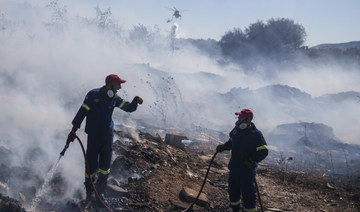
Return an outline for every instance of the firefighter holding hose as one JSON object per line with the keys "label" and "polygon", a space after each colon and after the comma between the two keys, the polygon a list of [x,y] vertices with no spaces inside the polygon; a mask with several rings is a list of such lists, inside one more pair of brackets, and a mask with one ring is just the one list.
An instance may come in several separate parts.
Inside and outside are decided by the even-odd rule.
{"label": "firefighter holding hose", "polygon": [[67,142],[72,142],[76,137],[76,132],[79,128],[84,118],[86,117],[86,121],[85,132],[88,134],[87,141],[86,157],[88,161],[88,169],[85,173],[86,200],[90,200],[93,192],[93,189],[91,185],[90,178],[94,181],[97,175],[97,180],[95,186],[98,194],[102,194],[105,190],[107,184],[107,180],[110,172],[110,166],[112,153],[113,137],[113,125],[112,114],[115,107],[119,108],[127,112],[134,112],[137,108],[138,104],[142,104],[143,101],[141,97],[135,96],[131,103],[121,98],[117,95],[117,91],[121,88],[121,84],[127,82],[115,74],[111,74],[106,77],[104,87],[94,89],[88,92],[83,103],[74,118],[72,122],[73,127],[68,136]]}
{"label": "firefighter holding hose", "polygon": [[245,109],[234,114],[239,116],[234,128],[230,133],[230,139],[225,143],[217,146],[217,152],[221,152],[225,150],[232,150],[230,160],[228,165],[229,171],[229,177],[228,181],[229,187],[230,207],[235,211],[241,211],[243,206],[243,211],[248,212],[257,212],[256,201],[256,179],[255,179],[257,168],[257,164],[268,156],[268,149],[267,144],[261,132],[257,129],[252,121],[253,117],[253,113],[250,109]]}

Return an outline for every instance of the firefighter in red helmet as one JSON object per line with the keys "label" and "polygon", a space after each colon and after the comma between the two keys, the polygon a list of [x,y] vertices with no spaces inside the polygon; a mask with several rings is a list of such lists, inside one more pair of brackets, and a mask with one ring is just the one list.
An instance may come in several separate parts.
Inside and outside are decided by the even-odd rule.
{"label": "firefighter in red helmet", "polygon": [[257,129],[252,121],[253,117],[253,112],[249,109],[245,109],[234,114],[238,116],[234,129],[229,133],[230,139],[224,144],[217,145],[217,151],[221,152],[225,150],[231,150],[231,157],[228,165],[229,171],[229,180],[228,178],[229,187],[230,207],[235,211],[240,211],[243,206],[243,211],[250,212],[257,212],[256,203],[256,190],[255,179],[257,168],[257,164],[268,156],[268,148],[265,140],[261,132]]}
{"label": "firefighter in red helmet", "polygon": [[89,170],[85,172],[85,184],[87,199],[90,199],[93,192],[90,182],[90,178],[95,182],[96,177],[97,179],[95,184],[96,189],[99,194],[103,193],[107,184],[107,179],[109,175],[112,152],[113,138],[113,125],[112,115],[114,108],[119,108],[127,112],[132,112],[136,110],[138,105],[143,103],[142,97],[136,96],[130,103],[117,95],[117,91],[121,88],[121,84],[125,83],[126,81],[115,74],[110,74],[105,79],[105,85],[100,88],[94,89],[88,92],[83,103],[72,121],[72,129],[68,136],[68,141],[73,141],[76,136],[75,132],[79,129],[84,118],[86,117],[86,122],[85,131],[88,135],[87,144],[86,155],[88,162],[88,166]]}

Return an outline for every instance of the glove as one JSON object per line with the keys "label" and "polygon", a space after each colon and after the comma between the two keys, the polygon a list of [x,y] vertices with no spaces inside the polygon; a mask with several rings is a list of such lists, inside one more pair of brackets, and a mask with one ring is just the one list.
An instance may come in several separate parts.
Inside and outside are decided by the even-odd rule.
{"label": "glove", "polygon": [[[142,104],[143,103],[143,99],[141,97],[137,96],[133,99],[138,103],[138,104]],[[137,100],[135,100],[135,99],[136,99]]]}
{"label": "glove", "polygon": [[243,161],[243,165],[250,169],[254,168],[255,162],[253,159],[249,158],[248,158]]}
{"label": "glove", "polygon": [[73,142],[74,141],[76,137],[76,133],[74,131],[70,131],[70,133],[68,135],[67,139],[67,143]]}
{"label": "glove", "polygon": [[216,149],[217,152],[223,152],[225,149],[225,145],[223,144],[221,144],[217,146]]}

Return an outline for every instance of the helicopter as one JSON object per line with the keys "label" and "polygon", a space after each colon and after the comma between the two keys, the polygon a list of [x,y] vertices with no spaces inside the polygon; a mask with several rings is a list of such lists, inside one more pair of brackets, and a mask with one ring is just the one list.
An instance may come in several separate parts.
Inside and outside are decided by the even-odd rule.
{"label": "helicopter", "polygon": [[176,10],[176,7],[172,7],[174,8],[170,8],[168,9],[174,12],[171,18],[172,19],[167,20],[167,24],[168,23],[172,21],[175,16],[176,19],[180,19],[181,21],[182,15],[181,17],[180,12],[177,8]]}

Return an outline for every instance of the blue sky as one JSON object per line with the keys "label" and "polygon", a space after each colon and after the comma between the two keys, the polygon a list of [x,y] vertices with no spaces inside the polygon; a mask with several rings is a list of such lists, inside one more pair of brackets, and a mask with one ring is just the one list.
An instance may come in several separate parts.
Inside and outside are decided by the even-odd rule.
{"label": "blue sky", "polygon": [[165,22],[172,17],[172,12],[169,8],[176,7],[180,12],[182,19],[176,21],[179,26],[181,37],[202,38],[204,39],[211,38],[218,40],[228,31],[234,28],[244,29],[258,20],[266,21],[271,18],[289,18],[304,26],[308,35],[305,45],[312,46],[323,43],[337,43],[353,41],[360,41],[360,29],[359,25],[360,17],[360,0],[135,0],[83,0],[74,2],[70,0],[59,0],[59,3],[67,5],[69,12],[81,15],[93,16],[96,13],[94,9],[98,4],[101,9],[111,8],[114,17],[122,27],[129,28],[140,23],[149,26],[159,26],[162,31],[169,30],[170,24]]}

